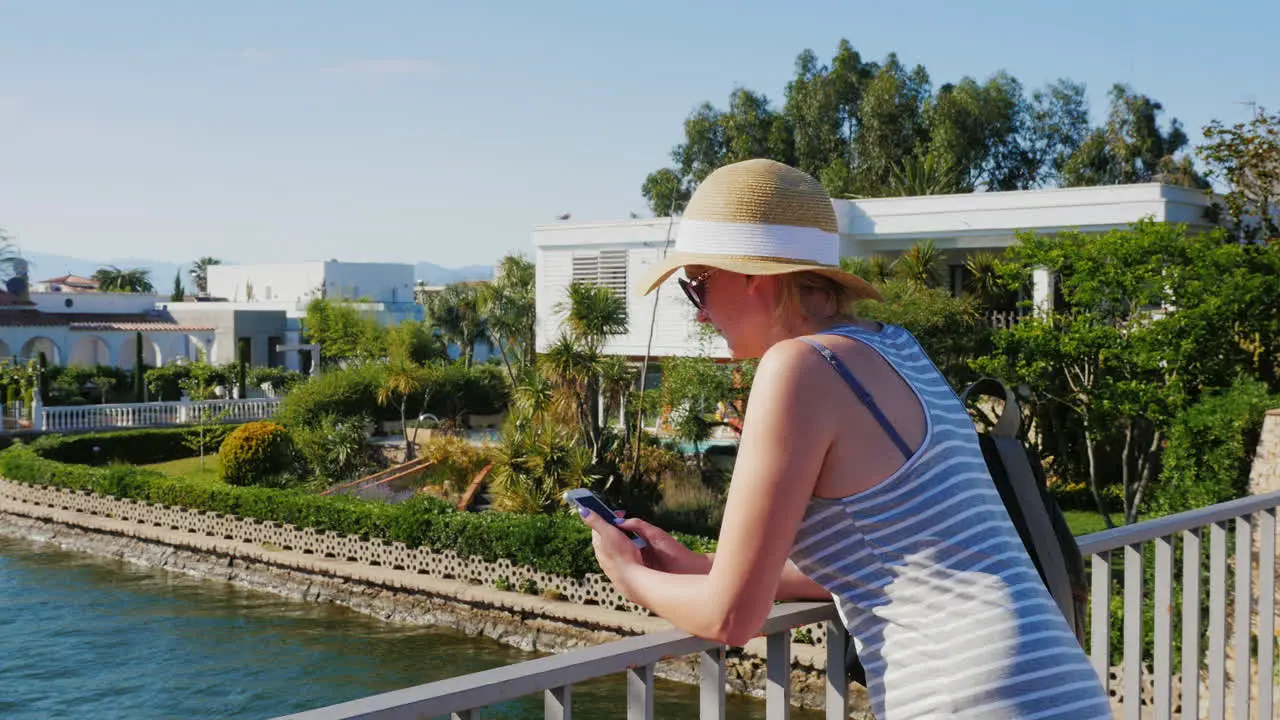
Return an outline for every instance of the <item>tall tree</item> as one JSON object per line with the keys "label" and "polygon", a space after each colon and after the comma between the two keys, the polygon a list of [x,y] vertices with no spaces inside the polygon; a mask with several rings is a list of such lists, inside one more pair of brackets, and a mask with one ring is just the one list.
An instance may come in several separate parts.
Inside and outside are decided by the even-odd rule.
{"label": "tall tree", "polygon": [[204,256],[195,261],[189,271],[190,276],[198,292],[203,294],[208,292],[207,273],[209,267],[222,264],[221,260],[214,257]]}
{"label": "tall tree", "polygon": [[1227,191],[1224,197],[1226,219],[1236,238],[1248,241],[1280,239],[1280,113],[1269,115],[1261,108],[1252,120],[1227,127],[1215,120],[1204,128],[1205,144],[1198,148],[1198,154],[1206,162],[1209,177],[1225,182]]}
{"label": "tall tree", "polygon": [[150,271],[142,268],[123,269],[113,266],[99,268],[91,278],[98,282],[99,289],[106,292],[154,293],[155,289],[150,277]]}
{"label": "tall tree", "polygon": [[908,72],[894,54],[890,55],[866,88],[860,110],[861,125],[854,141],[856,160],[854,169],[855,189],[858,194],[869,196],[885,195],[892,181],[893,170],[902,160],[916,154],[918,145],[925,139],[924,103],[929,94],[929,77],[923,67],[919,66]]}
{"label": "tall tree", "polygon": [[1058,183],[1069,159],[1083,143],[1090,132],[1085,86],[1067,79],[1060,79],[1033,93],[1030,106],[1027,145],[1038,169],[1034,184],[1053,184]]}
{"label": "tall tree", "polygon": [[170,300],[173,302],[182,302],[185,298],[185,289],[181,280],[181,273],[180,270],[175,273],[173,288],[170,295]]}
{"label": "tall tree", "polygon": [[1110,93],[1110,107],[1106,124],[1092,131],[1066,162],[1062,170],[1062,180],[1065,187],[1149,182],[1159,179],[1172,180],[1195,186],[1203,186],[1203,181],[1192,173],[1187,177],[1188,167],[1174,156],[1186,147],[1188,139],[1176,118],[1170,121],[1168,130],[1161,130],[1158,117],[1164,108],[1160,103],[1121,84],[1115,84]]}

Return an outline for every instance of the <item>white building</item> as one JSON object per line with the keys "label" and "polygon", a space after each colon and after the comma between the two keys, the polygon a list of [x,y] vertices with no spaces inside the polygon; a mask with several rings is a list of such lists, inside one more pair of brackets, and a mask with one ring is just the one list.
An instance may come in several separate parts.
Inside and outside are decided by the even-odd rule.
{"label": "white building", "polygon": [[[954,291],[963,280],[962,268],[969,253],[977,249],[1001,250],[1014,244],[1019,231],[1054,234],[1067,230],[1099,232],[1125,227],[1144,218],[1209,228],[1203,214],[1210,201],[1202,191],[1152,183],[1097,187],[833,201],[841,234],[841,256],[897,255],[924,239],[932,239],[944,256]],[[656,298],[635,295],[635,280],[670,249],[680,219],[659,218],[605,223],[558,224],[536,227],[533,232],[537,273],[537,348],[542,351],[559,336],[562,315],[555,310],[572,281],[597,282],[627,297],[629,332],[611,338],[604,351],[634,359],[680,355],[727,356],[727,348],[718,337],[707,343],[695,325],[693,309],[672,277],[662,286]],[[1036,300],[1041,301],[1052,295],[1051,279],[1042,273],[1037,274]],[[652,346],[647,354],[652,324]]]}
{"label": "white building", "polygon": [[353,263],[330,260],[326,261],[282,264],[214,265],[207,269],[209,296],[233,302],[305,304],[316,298],[377,303],[392,306],[414,304],[414,269],[411,264],[391,263]]}
{"label": "white building", "polygon": [[31,293],[29,302],[7,293],[0,293],[0,357],[12,357],[24,360],[34,358],[43,352],[49,365],[102,365],[131,369],[135,363],[138,333],[141,333],[144,365],[159,366],[181,359],[194,359],[211,348],[214,340],[214,329],[208,325],[180,323],[167,313],[157,310],[155,294],[56,291]]}

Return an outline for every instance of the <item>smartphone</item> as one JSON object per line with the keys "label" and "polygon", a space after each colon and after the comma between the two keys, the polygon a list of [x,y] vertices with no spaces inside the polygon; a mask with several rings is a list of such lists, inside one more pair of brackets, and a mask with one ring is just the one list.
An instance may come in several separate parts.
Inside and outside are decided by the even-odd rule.
{"label": "smartphone", "polygon": [[[612,509],[608,507],[598,495],[589,489],[581,488],[568,491],[563,494],[563,498],[568,502],[593,512],[610,522],[616,525],[621,522]],[[622,530],[636,546],[642,549],[647,547],[647,542],[640,536],[631,531]]]}

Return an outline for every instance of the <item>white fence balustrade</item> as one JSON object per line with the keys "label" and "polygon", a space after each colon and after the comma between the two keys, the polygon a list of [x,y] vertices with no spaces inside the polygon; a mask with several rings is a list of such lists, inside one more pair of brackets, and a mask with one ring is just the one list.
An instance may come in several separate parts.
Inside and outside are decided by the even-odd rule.
{"label": "white fence balustrade", "polygon": [[[1280,491],[1102,532],[1078,539],[1093,576],[1089,601],[1089,652],[1105,685],[1111,690],[1117,716],[1128,719],[1225,718],[1271,720],[1277,717],[1276,694],[1276,589],[1277,513]],[[572,685],[610,674],[625,674],[628,720],[653,718],[654,666],[660,660],[698,653],[701,666],[701,719],[724,718],[725,682],[724,647],[676,630],[631,638],[290,715],[286,720],[384,720],[441,716],[478,720],[484,707],[536,693],[544,695],[545,718],[571,718]],[[776,606],[761,634],[767,637],[766,715],[770,720],[789,717],[791,658],[787,636],[792,627],[825,621],[827,667],[839,669],[826,680],[826,718],[846,718],[847,688],[843,671],[846,636],[831,604],[794,603]],[[1112,589],[1119,586],[1123,609],[1120,665],[1112,665]]]}
{"label": "white fence balustrade", "polygon": [[46,407],[41,410],[33,429],[49,432],[63,432],[173,426],[195,422],[204,417],[221,415],[221,422],[245,422],[270,418],[279,408],[282,400],[261,398],[255,399],[163,402]]}

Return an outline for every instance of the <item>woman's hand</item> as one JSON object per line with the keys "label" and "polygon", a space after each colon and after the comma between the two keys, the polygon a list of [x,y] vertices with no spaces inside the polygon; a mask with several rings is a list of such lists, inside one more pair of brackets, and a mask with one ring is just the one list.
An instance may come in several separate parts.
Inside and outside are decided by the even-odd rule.
{"label": "woman's hand", "polygon": [[[618,527],[641,536],[649,546],[641,551],[641,555],[646,565],[652,569],[675,574],[707,574],[711,567],[711,557],[689,549],[665,531],[637,518],[623,520]],[[618,511],[618,516],[623,518],[623,511]]]}
{"label": "woman's hand", "polygon": [[594,512],[582,509],[580,515],[585,523],[592,529],[592,537],[593,548],[599,564],[604,573],[627,599],[634,601],[630,576],[634,569],[645,567],[640,551],[626,534],[615,525],[608,522]]}

